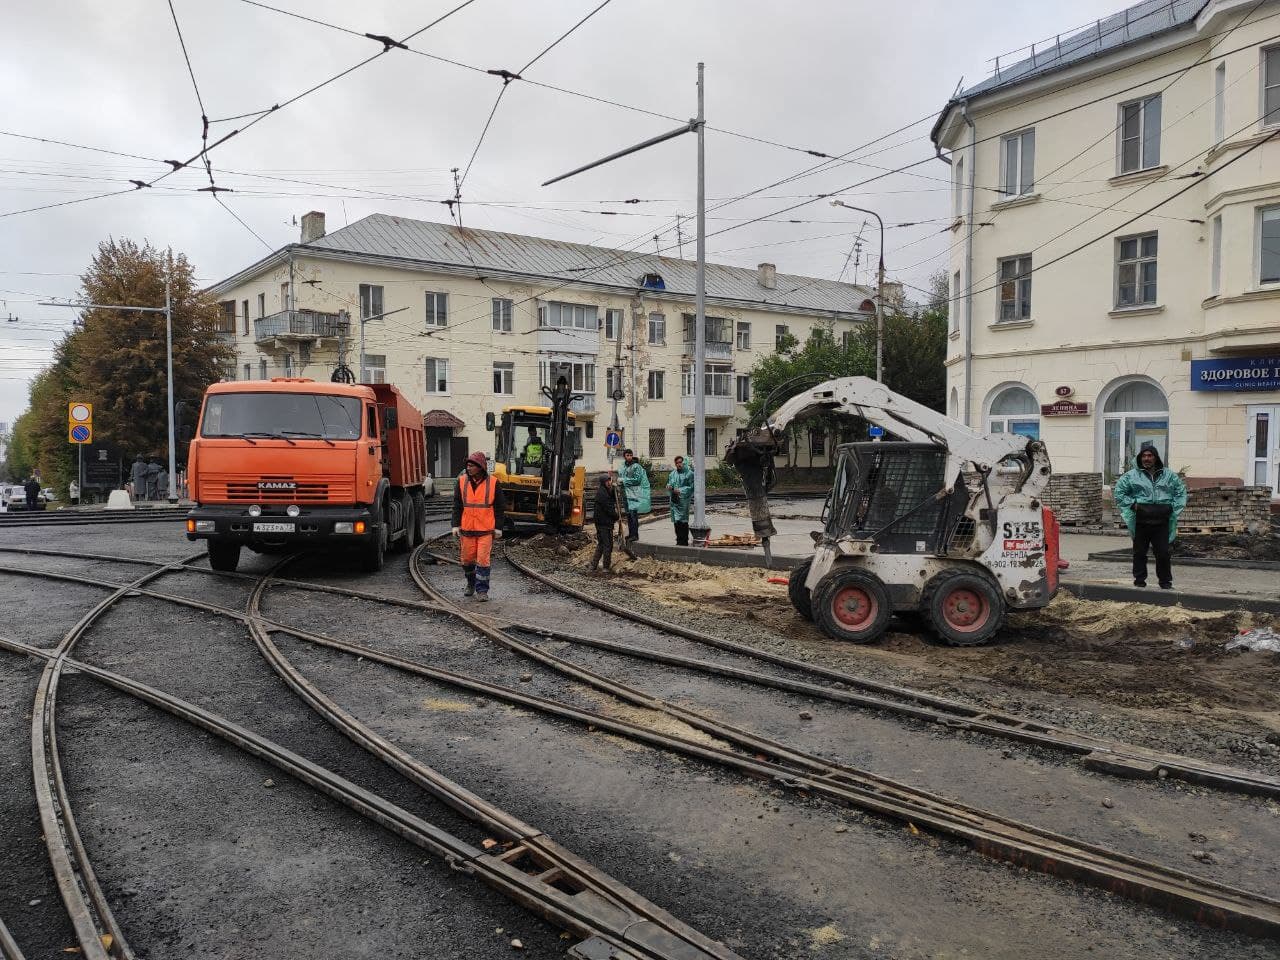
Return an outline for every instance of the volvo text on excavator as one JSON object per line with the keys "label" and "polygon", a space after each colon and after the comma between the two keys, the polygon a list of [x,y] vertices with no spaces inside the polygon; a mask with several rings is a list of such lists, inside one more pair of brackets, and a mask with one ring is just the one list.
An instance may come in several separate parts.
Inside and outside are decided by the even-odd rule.
{"label": "volvo text on excavator", "polygon": [[774,461],[790,422],[819,412],[843,412],[882,427],[900,440],[845,443],[836,448],[835,479],[813,554],[791,572],[789,591],[794,608],[834,638],[864,644],[883,636],[892,613],[921,613],[943,641],[954,646],[986,643],[1000,630],[1007,611],[1044,607],[1056,594],[1060,566],[1058,522],[1041,498],[1052,472],[1047,450],[1041,441],[1009,433],[983,434],[863,377],[832,379],[787,400],[763,425],[731,442],[725,458],[742,474],[755,531],[767,544],[774,531],[767,501]]}

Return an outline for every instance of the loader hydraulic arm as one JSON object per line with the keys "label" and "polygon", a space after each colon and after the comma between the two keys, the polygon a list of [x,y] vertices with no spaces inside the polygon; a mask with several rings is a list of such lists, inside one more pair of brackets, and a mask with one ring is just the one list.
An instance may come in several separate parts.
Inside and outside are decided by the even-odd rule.
{"label": "loader hydraulic arm", "polygon": [[741,473],[755,530],[766,541],[776,533],[771,522],[766,495],[772,481],[773,463],[790,422],[817,412],[838,412],[858,416],[906,441],[933,443],[947,451],[947,485],[943,492],[950,493],[957,479],[968,469],[988,476],[1000,463],[1013,459],[1021,462],[1022,470],[1008,485],[1008,491],[1036,495],[1046,486],[1051,471],[1044,444],[1012,433],[984,434],[895,392],[866,376],[831,379],[792,397],[767,418],[761,427],[732,441],[724,458]]}

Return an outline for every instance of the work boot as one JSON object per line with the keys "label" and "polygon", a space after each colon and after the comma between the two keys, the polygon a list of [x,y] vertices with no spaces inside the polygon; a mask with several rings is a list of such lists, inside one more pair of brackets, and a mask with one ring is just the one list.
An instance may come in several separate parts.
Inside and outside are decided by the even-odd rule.
{"label": "work boot", "polygon": [[1159,585],[1160,589],[1165,590],[1172,590],[1173,586],[1172,582],[1161,582]]}
{"label": "work boot", "polygon": [[487,602],[489,598],[487,593],[479,593],[476,597],[477,602]]}
{"label": "work boot", "polygon": [[475,590],[474,585],[468,584],[464,591],[464,597],[470,597],[475,594]]}
{"label": "work boot", "polygon": [[1140,580],[1134,579],[1134,587],[1146,588],[1147,584],[1145,580]]}

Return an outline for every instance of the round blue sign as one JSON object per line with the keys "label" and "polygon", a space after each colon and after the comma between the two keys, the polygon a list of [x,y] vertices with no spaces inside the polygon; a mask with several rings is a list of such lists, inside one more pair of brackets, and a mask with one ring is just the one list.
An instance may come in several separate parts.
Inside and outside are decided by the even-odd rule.
{"label": "round blue sign", "polygon": [[622,440],[621,433],[614,431],[607,431],[605,439],[605,443],[607,447],[616,447],[621,445]]}
{"label": "round blue sign", "polygon": [[81,442],[87,441],[90,436],[89,428],[83,425],[76,425],[71,429],[72,436],[76,441]]}
{"label": "round blue sign", "polygon": [[883,427],[876,425],[871,425],[868,430],[869,436],[873,437],[879,437],[884,435],[885,431]]}

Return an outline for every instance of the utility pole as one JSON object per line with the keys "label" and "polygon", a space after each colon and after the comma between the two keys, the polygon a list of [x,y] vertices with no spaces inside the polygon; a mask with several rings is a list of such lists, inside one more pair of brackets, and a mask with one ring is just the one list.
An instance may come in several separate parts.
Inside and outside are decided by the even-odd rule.
{"label": "utility pole", "polygon": [[696,118],[679,127],[604,157],[544,182],[544,187],[637,152],[689,133],[697,134],[697,263],[695,297],[696,304],[694,369],[695,421],[694,451],[695,471],[694,510],[690,530],[696,541],[699,537],[705,542],[707,532],[705,516],[706,483],[705,472],[705,227],[705,141],[704,64],[700,62],[697,69],[698,112]]}
{"label": "utility pole", "polygon": [[877,219],[880,231],[880,247],[878,269],[876,304],[876,373],[875,378],[879,383],[884,383],[883,368],[883,350],[884,330],[883,319],[885,274],[884,253],[885,234],[883,221],[880,215],[869,209],[854,206],[833,198],[831,205],[869,214]]}
{"label": "utility pole", "polygon": [[451,169],[455,185],[454,204],[456,208],[458,227],[463,227],[462,218],[461,193],[460,194],[461,184],[459,176],[459,168],[455,167]]}
{"label": "utility pole", "polygon": [[678,254],[681,260],[683,258],[683,245],[682,222],[682,214],[676,214],[676,225]]}

